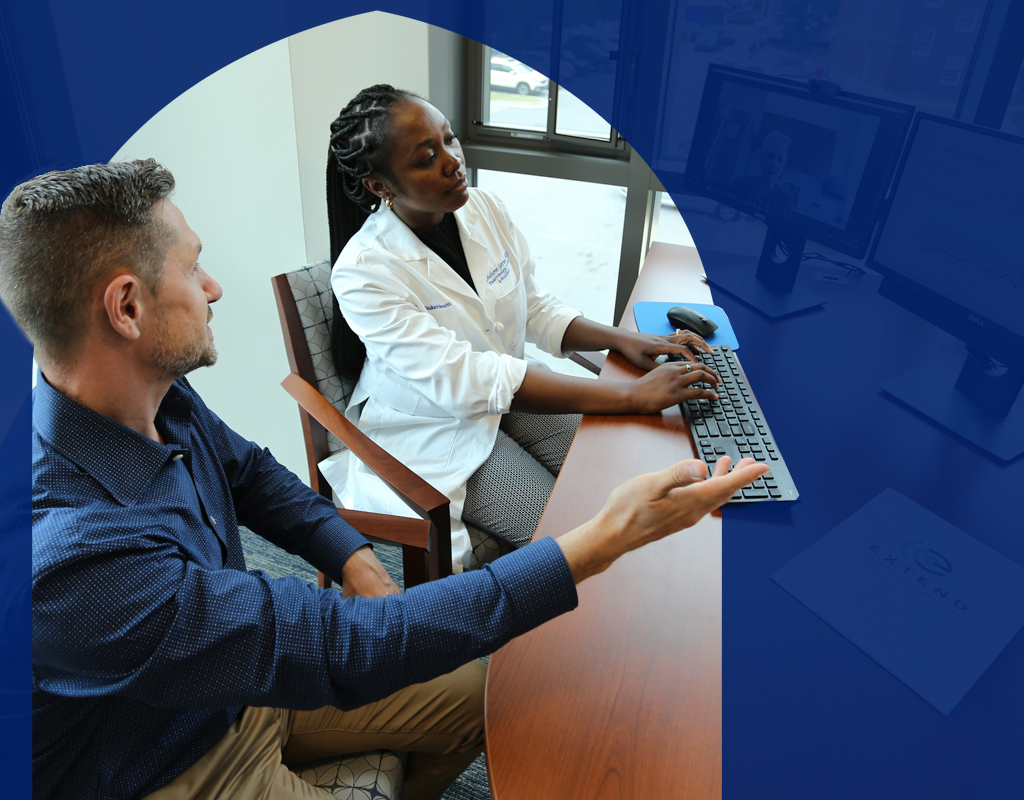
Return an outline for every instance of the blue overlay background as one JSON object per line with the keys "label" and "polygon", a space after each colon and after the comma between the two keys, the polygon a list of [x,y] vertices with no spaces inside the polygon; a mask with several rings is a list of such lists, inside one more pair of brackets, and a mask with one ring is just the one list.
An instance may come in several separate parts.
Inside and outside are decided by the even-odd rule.
{"label": "blue overlay background", "polygon": [[[743,345],[742,362],[802,495],[798,504],[726,509],[724,526],[724,797],[732,798],[1024,798],[1024,637],[1018,635],[947,719],[770,580],[774,572],[889,486],[1019,564],[1024,564],[1024,534],[1017,505],[1024,479],[1024,459],[1004,465],[884,396],[878,385],[930,360],[958,362],[965,352],[958,341],[876,293],[879,277],[868,274],[841,285],[819,282],[805,266],[799,281],[830,300],[824,310],[773,322],[717,291]],[[725,56],[695,46],[704,30],[727,37],[742,14],[762,15],[761,3],[621,0],[527,0],[514,4],[488,0],[347,2],[256,0],[227,9],[195,0],[152,6],[118,0],[26,2],[0,1],[0,35],[7,71],[0,70],[0,192],[46,170],[106,160],[152,115],[191,86],[236,59],[281,38],[347,15],[382,10],[430,22],[516,55],[565,86],[606,118],[655,169],[669,189],[676,187],[707,65]],[[929,4],[921,0],[765,0],[774,10],[772,24],[749,49],[793,50],[772,71],[810,77],[842,69],[873,77],[879,95],[949,117],[963,102],[958,85],[937,88],[921,79],[923,61],[908,57],[920,29],[938,31],[933,58],[964,52],[961,76],[985,68],[973,44],[978,27],[1009,7],[1007,18],[987,30],[1007,33],[992,59],[997,67],[1017,56],[1016,66],[988,85],[976,119],[988,119],[1012,91],[1020,62],[1011,39],[1024,40],[1021,2],[977,3],[972,34],[965,32],[960,0]],[[29,796],[30,786],[29,404],[31,350],[4,312],[0,312],[2,387],[0,398],[0,621],[0,730],[5,796]],[[583,51],[571,42],[580,25],[602,20],[619,27],[618,55],[613,71],[587,76],[563,66]],[[680,203],[708,274],[746,259],[716,249],[729,229]],[[1002,250],[1014,249],[1023,224],[1005,229]],[[877,42],[903,43],[888,53]]]}

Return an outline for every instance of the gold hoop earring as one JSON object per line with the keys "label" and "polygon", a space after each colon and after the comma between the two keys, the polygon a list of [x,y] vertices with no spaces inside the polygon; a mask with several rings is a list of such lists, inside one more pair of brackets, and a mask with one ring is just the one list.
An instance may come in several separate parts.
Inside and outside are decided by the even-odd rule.
{"label": "gold hoop earring", "polygon": [[387,196],[385,200],[385,205],[388,210],[391,210],[393,207],[393,199],[391,196]]}

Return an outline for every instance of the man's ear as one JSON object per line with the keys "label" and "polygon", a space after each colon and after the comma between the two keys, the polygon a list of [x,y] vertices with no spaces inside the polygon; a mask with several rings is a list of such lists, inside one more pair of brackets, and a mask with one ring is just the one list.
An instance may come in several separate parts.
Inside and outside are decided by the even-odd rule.
{"label": "man's ear", "polygon": [[137,340],[141,335],[140,321],[143,311],[145,293],[139,277],[130,273],[121,273],[113,278],[107,285],[103,295],[104,310],[109,323],[115,332],[129,340]]}

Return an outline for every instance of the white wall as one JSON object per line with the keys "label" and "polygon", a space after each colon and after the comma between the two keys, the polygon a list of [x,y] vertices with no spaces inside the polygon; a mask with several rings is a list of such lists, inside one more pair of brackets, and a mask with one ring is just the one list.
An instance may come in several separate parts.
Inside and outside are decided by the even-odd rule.
{"label": "white wall", "polygon": [[288,41],[291,69],[295,127],[307,262],[311,263],[329,257],[329,237],[326,212],[326,164],[330,125],[344,106],[362,89],[377,83],[386,83],[428,97],[428,26],[421,22],[381,12],[372,12],[324,25],[290,37]]}
{"label": "white wall", "polygon": [[115,155],[114,160],[153,157],[173,171],[178,185],[173,199],[203,242],[202,266],[224,287],[224,298],[214,306],[213,328],[219,355],[217,366],[192,373],[190,380],[213,410],[238,432],[269,448],[279,460],[308,482],[308,474],[296,405],[279,385],[289,369],[269,278],[328,255],[325,190],[326,154],[330,120],[360,88],[385,81],[426,95],[428,75],[427,25],[395,16],[373,13],[334,22],[275,43],[220,70],[173,101],[142,127]]}
{"label": "white wall", "polygon": [[237,431],[269,448],[302,477],[305,463],[295,405],[277,384],[287,373],[287,362],[269,278],[305,261],[287,44],[283,41],[268,46],[220,70],[171,102],[139,130],[115,156],[115,160],[154,157],[174,172],[178,184],[173,199],[204,244],[200,263],[221,284],[225,295],[214,307],[212,326],[219,355],[217,366],[192,373],[190,380],[212,409]]}

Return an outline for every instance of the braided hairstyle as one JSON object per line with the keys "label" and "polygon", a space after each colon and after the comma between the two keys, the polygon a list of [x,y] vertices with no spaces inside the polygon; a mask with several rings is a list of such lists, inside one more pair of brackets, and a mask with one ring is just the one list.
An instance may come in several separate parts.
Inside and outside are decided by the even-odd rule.
{"label": "braided hairstyle", "polygon": [[[394,182],[390,164],[393,140],[391,113],[395,105],[402,101],[419,96],[384,84],[377,84],[361,91],[343,109],[332,123],[327,169],[327,201],[332,265],[336,262],[343,248],[371,214],[380,207],[381,199],[367,189],[362,181],[375,173]],[[351,329],[341,313],[336,295],[333,300],[332,349],[336,369],[343,379],[355,382],[360,375],[366,354],[365,345]]]}

